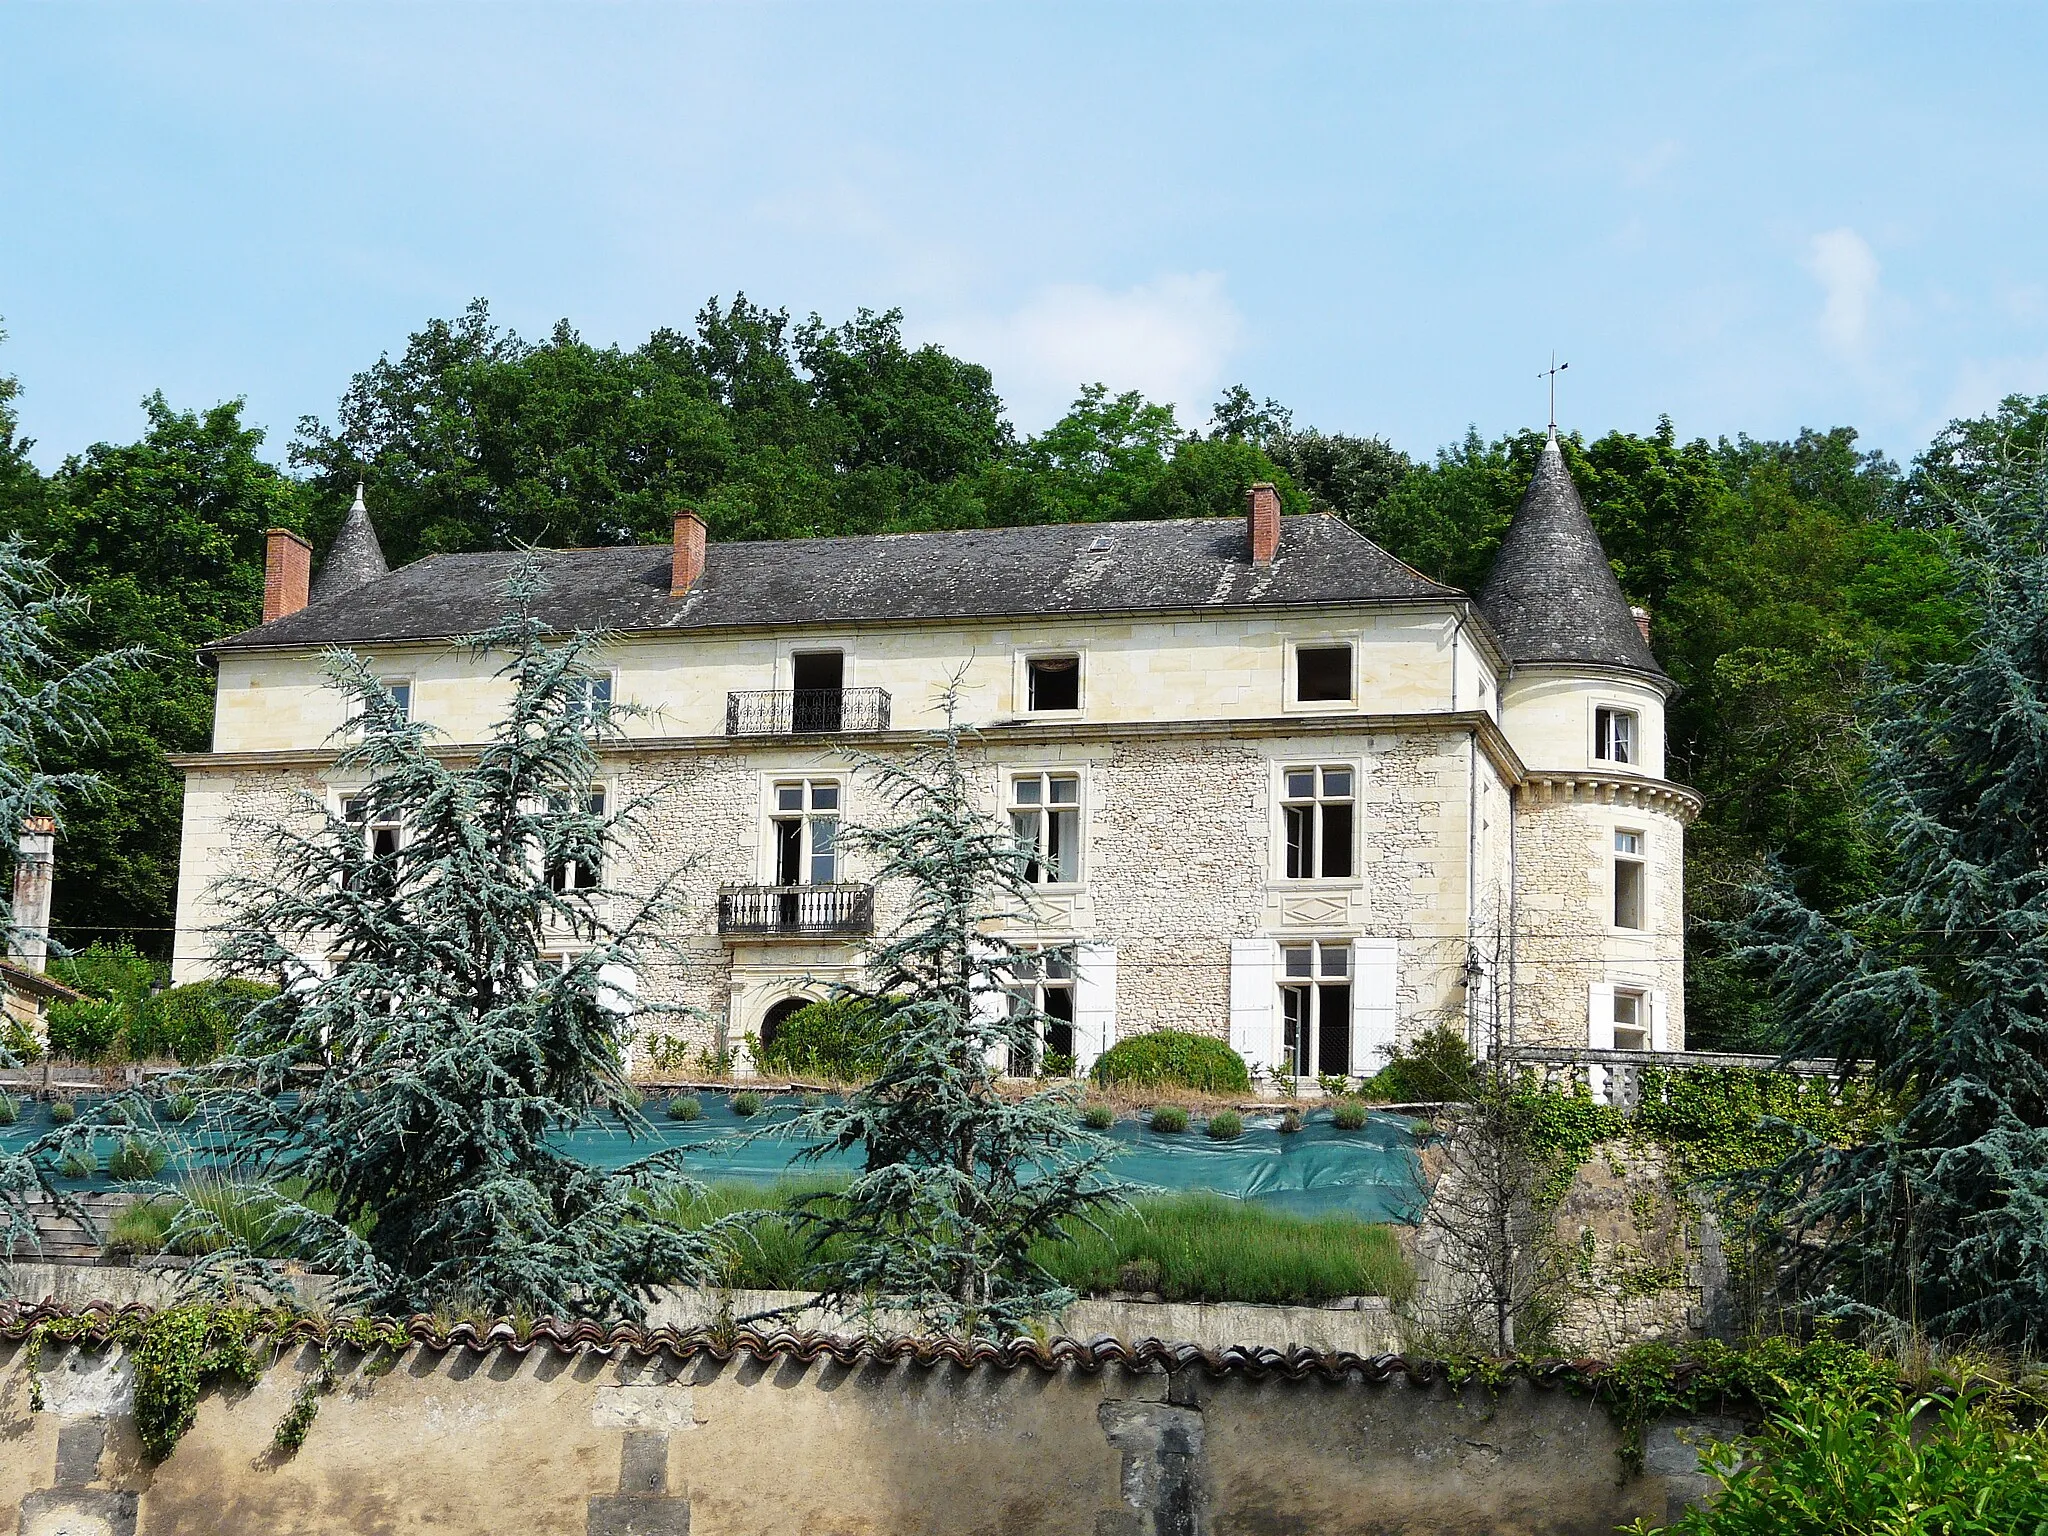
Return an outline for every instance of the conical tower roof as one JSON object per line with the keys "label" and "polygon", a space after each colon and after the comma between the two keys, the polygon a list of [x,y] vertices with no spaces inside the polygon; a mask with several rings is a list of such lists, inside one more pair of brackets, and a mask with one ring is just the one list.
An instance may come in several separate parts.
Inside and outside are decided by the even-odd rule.
{"label": "conical tower roof", "polygon": [[363,486],[359,481],[355,499],[328,552],[310,592],[310,602],[317,603],[387,576],[389,570],[366,505]]}
{"label": "conical tower roof", "polygon": [[1631,670],[1664,678],[1622,591],[1569,472],[1553,430],[1480,595],[1480,607],[1513,664],[1579,664]]}

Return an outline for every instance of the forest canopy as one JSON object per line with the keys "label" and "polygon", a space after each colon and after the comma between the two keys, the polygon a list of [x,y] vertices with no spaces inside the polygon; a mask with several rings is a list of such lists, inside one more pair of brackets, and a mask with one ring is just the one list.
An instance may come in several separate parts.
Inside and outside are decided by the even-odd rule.
{"label": "forest canopy", "polygon": [[[1233,387],[1200,425],[1180,421],[1172,406],[1086,384],[1063,417],[1040,434],[1018,434],[985,366],[904,338],[901,312],[863,310],[840,324],[765,307],[742,295],[707,302],[687,328],[657,330],[634,349],[588,343],[566,319],[535,341],[499,324],[481,299],[453,318],[435,319],[348,380],[331,417],[305,417],[280,454],[232,401],[193,410],[150,396],[136,442],[94,445],[41,473],[18,429],[19,382],[0,374],[0,533],[20,533],[88,602],[65,639],[81,655],[139,645],[151,653],[104,709],[108,739],[93,755],[110,792],[72,812],[59,865],[56,936],[73,945],[126,938],[147,954],[170,953],[181,789],[165,754],[206,748],[213,690],[196,648],[258,619],[264,528],[295,527],[323,551],[361,478],[367,481],[381,541],[394,566],[436,552],[662,541],[676,506],[697,507],[720,541],[1073,521],[1236,515],[1253,480],[1276,482],[1289,511],[1331,511],[1427,574],[1476,591],[1535,463],[1540,432],[1465,438],[1416,459],[1370,432],[1300,425],[1282,404]],[[1910,468],[1863,448],[1851,426],[1803,431],[1791,440],[1682,440],[1671,419],[1564,440],[1566,456],[1628,598],[1651,611],[1653,650],[1680,687],[1669,718],[1670,774],[1702,790],[1707,808],[1688,841],[1689,1042],[1696,1046],[1770,1047],[1782,1033],[1716,934],[1775,856],[1805,900],[1837,908],[1873,891],[1886,855],[1864,816],[1857,708],[1877,682],[1956,655],[1971,625],[1954,598],[1941,505],[1989,471],[1984,457],[2018,425],[2048,423],[2048,400],[2013,399],[1985,419],[1953,423]]]}

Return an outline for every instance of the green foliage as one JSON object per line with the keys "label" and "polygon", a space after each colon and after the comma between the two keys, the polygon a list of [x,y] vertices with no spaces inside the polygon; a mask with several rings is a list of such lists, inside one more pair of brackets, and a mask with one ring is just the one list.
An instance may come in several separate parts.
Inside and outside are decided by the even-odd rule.
{"label": "green foliage", "polygon": [[80,805],[68,825],[56,871],[54,912],[57,937],[124,929],[157,958],[165,958],[174,911],[183,783],[164,753],[207,750],[211,736],[214,678],[197,663],[196,647],[259,622],[266,528],[303,526],[298,485],[258,456],[264,434],[244,424],[240,400],[199,412],[173,410],[159,393],[144,400],[145,434],[131,445],[97,444],[67,459],[50,479],[40,505],[20,526],[84,602],[58,629],[65,643],[80,653],[138,648],[147,654],[103,695],[97,712],[100,740],[67,749],[62,766],[97,772],[110,792]]}
{"label": "green foliage", "polygon": [[761,1112],[766,1104],[761,1094],[751,1091],[743,1091],[731,1095],[730,1107],[733,1114],[742,1118],[751,1118]]}
{"label": "green foliage", "polygon": [[1812,1139],[1834,1146],[1883,1122],[1883,1107],[1855,1083],[1840,1091],[1827,1079],[1738,1068],[1691,1069],[1683,1072],[1651,1067],[1641,1074],[1641,1101],[1627,1122],[1632,1140],[1652,1142],[1668,1154],[1674,1177],[1681,1183],[1717,1182],[1772,1168]]}
{"label": "green foliage", "polygon": [[224,978],[169,988],[146,999],[138,1010],[130,1035],[130,1054],[138,1059],[171,1056],[188,1067],[209,1062],[229,1046],[251,1009],[275,993],[276,987],[240,978]]}
{"label": "green foliage", "polygon": [[1108,1105],[1100,1103],[1087,1105],[1082,1114],[1082,1123],[1091,1131],[1104,1132],[1113,1128],[1116,1118],[1115,1111]]}
{"label": "green foliage", "polygon": [[1370,1117],[1367,1105],[1362,1101],[1351,1099],[1339,1101],[1331,1108],[1332,1125],[1338,1130],[1353,1131],[1363,1128]]}
{"label": "green foliage", "polygon": [[1241,1115],[1235,1110],[1226,1109],[1217,1111],[1208,1117],[1203,1130],[1209,1138],[1220,1141],[1233,1140],[1242,1135],[1243,1123]]}
{"label": "green foliage", "polygon": [[2035,746],[2048,679],[2048,444],[2037,436],[2004,440],[1992,463],[1961,479],[1968,498],[1947,500],[1953,561],[1978,625],[1966,659],[1927,665],[1913,682],[1886,690],[1866,737],[1875,821],[1887,843],[1887,866],[1874,896],[1828,912],[1813,906],[1783,879],[1759,888],[1742,956],[1765,968],[1796,1054],[1871,1061],[1867,1092],[1896,1111],[1839,1138],[1804,1132],[1762,1189],[1762,1216],[1782,1238],[1788,1284],[1811,1294],[1833,1288],[1826,1305],[1923,1325],[1936,1336],[1977,1332],[2024,1350],[2048,1338],[2048,1251],[2040,1244],[2041,1211],[2048,1206],[2048,1012],[2032,930],[2048,863],[2048,762]]}
{"label": "green foliage", "polygon": [[962,746],[957,678],[939,698],[946,725],[902,757],[859,759],[878,817],[842,829],[842,845],[868,861],[884,891],[899,892],[899,922],[867,948],[864,985],[841,991],[878,1011],[880,1052],[872,1078],[839,1103],[804,1111],[792,1127],[807,1158],[860,1147],[865,1166],[836,1202],[806,1212],[829,1302],[903,1306],[929,1326],[1008,1338],[1066,1304],[1072,1294],[1032,1256],[1033,1247],[1118,1196],[1101,1170],[1113,1148],[1076,1121],[1079,1088],[1071,1084],[1015,1099],[1000,1091],[1000,1062],[1040,1050],[1052,1021],[1015,990],[1014,979],[1045,959],[1000,935],[1034,916],[1036,893],[1012,830],[980,808],[977,777]]}
{"label": "green foliage", "polygon": [[1180,1134],[1186,1131],[1190,1122],[1187,1110],[1175,1105],[1165,1105],[1154,1108],[1148,1121],[1150,1130],[1163,1134]]}
{"label": "green foliage", "polygon": [[182,1304],[155,1312],[141,1326],[139,1338],[128,1349],[135,1376],[135,1423],[145,1451],[156,1461],[166,1459],[195,1419],[199,1396],[209,1385],[224,1380],[251,1384],[261,1372],[253,1348],[260,1320],[254,1311]]}
{"label": "green foliage", "polygon": [[[2048,1427],[2017,1425],[2007,1411],[1969,1390],[1935,1398],[1910,1398],[1895,1389],[1844,1390],[1805,1386],[1788,1392],[1756,1436],[1704,1450],[1703,1467],[1719,1486],[1711,1499],[1660,1530],[1675,1536],[1835,1536],[1843,1532],[1928,1533],[1933,1536],[2035,1536],[2048,1529]],[[1653,1529],[1641,1521],[1632,1529],[1644,1536]]]}
{"label": "green foliage", "polygon": [[1368,1099],[1389,1103],[1455,1102],[1469,1099],[1477,1087],[1477,1067],[1463,1030],[1449,1025],[1440,1025],[1427,1030],[1406,1045],[1396,1045],[1390,1050],[1388,1064],[1364,1084],[1361,1091]]}
{"label": "green foliage", "polygon": [[1125,1088],[1176,1087],[1211,1093],[1241,1093],[1250,1091],[1249,1074],[1244,1060],[1228,1044],[1213,1037],[1172,1030],[1156,1030],[1120,1039],[1097,1060],[1090,1077],[1099,1086]]}
{"label": "green foliage", "polygon": [[132,1008],[141,1006],[164,975],[165,967],[138,952],[126,939],[111,943],[97,940],[79,951],[50,959],[48,973],[56,980],[95,999],[111,1001]]}
{"label": "green foliage", "polygon": [[761,1070],[786,1073],[796,1076],[818,1075],[849,1082],[872,1076],[880,1061],[887,1016],[883,1011],[857,998],[835,998],[809,1003],[784,1019],[768,1042],[749,1039],[749,1047]]}
{"label": "green foliage", "polygon": [[52,1054],[87,1063],[100,1063],[115,1057],[121,1048],[123,1026],[128,1016],[119,1002],[90,998],[78,1001],[61,1000],[51,1004],[45,1021]]}
{"label": "green foliage", "polygon": [[154,1179],[165,1165],[166,1155],[160,1147],[141,1138],[132,1136],[123,1139],[120,1145],[108,1162],[108,1171],[115,1180],[126,1182]]}
{"label": "green foliage", "polygon": [[1276,1130],[1281,1134],[1292,1134],[1300,1132],[1304,1127],[1303,1117],[1298,1110],[1290,1108],[1282,1114]]}
{"label": "green foliage", "polygon": [[19,1120],[19,1103],[10,1095],[0,1092],[0,1126],[12,1126]]}
{"label": "green foliage", "polygon": [[[1229,1301],[1272,1304],[1313,1304],[1358,1294],[1405,1298],[1413,1281],[1388,1228],[1341,1217],[1306,1219],[1211,1193],[1136,1200],[1130,1209],[1105,1212],[1094,1227],[1078,1227],[1064,1239],[1041,1249],[1044,1263],[1077,1291],[1091,1294],[1126,1288],[1156,1291],[1167,1301]],[[1135,1262],[1152,1267],[1151,1283],[1134,1287],[1121,1285],[1122,1271]]]}
{"label": "green foliage", "polygon": [[[1033,1247],[1035,1258],[1077,1294],[1151,1290],[1173,1301],[1227,1301],[1274,1304],[1316,1304],[1354,1295],[1407,1296],[1413,1280],[1389,1229],[1342,1216],[1308,1219],[1211,1193],[1134,1198]],[[804,1290],[816,1286],[816,1260],[794,1215],[813,1203],[835,1199],[844,1191],[844,1180],[787,1180],[770,1188],[740,1183],[713,1184],[669,1214],[699,1228],[730,1222],[720,1283],[736,1288]],[[734,1222],[747,1215],[744,1232]]]}
{"label": "green foliage", "polygon": [[701,1101],[694,1095],[679,1095],[669,1098],[666,1104],[666,1114],[671,1121],[684,1122],[694,1121],[700,1118],[703,1112]]}
{"label": "green foliage", "polygon": [[[559,888],[548,872],[571,860],[590,870],[631,863],[645,803],[589,809],[583,794],[598,770],[597,741],[616,721],[590,722],[580,683],[599,636],[555,634],[530,614],[541,593],[525,567],[507,595],[515,614],[467,644],[498,661],[505,711],[474,756],[444,757],[429,726],[410,720],[360,656],[335,654],[330,669],[350,718],[333,771],[363,783],[367,814],[406,826],[396,849],[373,846],[356,823],[309,795],[293,817],[263,830],[268,867],[216,887],[229,917],[221,959],[228,973],[288,983],[246,1012],[231,1051],[186,1079],[238,1128],[232,1173],[277,1191],[297,1261],[334,1273],[337,1300],[402,1314],[454,1303],[565,1316],[636,1316],[652,1284],[690,1275],[709,1250],[704,1238],[647,1216],[647,1195],[684,1183],[679,1154],[662,1150],[614,1170],[593,1169],[565,1151],[560,1137],[616,1106],[635,1135],[652,1130],[628,1103],[623,1051],[636,1022],[604,979],[610,966],[642,971],[676,921],[672,881],[631,898],[597,884]],[[244,1244],[232,1242],[194,1266],[194,1276],[217,1287],[270,1287],[275,1272]],[[333,1197],[330,1211],[282,1193],[287,1178]],[[543,948],[568,941],[574,958],[557,965]]]}
{"label": "green foliage", "polygon": [[197,1099],[189,1093],[179,1092],[170,1095],[164,1100],[161,1112],[163,1118],[170,1123],[182,1123],[192,1118],[197,1110]]}
{"label": "green foliage", "polygon": [[66,1099],[57,1099],[50,1104],[50,1119],[59,1126],[72,1122],[77,1117],[77,1106],[73,1101]]}

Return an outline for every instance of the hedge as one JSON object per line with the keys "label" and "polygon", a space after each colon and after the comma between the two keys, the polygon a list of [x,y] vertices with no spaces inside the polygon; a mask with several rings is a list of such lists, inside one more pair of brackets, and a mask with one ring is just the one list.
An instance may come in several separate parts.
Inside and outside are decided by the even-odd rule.
{"label": "hedge", "polygon": [[1248,1093],[1251,1083],[1244,1059],[1220,1039],[1180,1031],[1158,1030],[1122,1039],[1099,1058],[1090,1076],[1097,1085],[1123,1087],[1177,1087],[1213,1093]]}

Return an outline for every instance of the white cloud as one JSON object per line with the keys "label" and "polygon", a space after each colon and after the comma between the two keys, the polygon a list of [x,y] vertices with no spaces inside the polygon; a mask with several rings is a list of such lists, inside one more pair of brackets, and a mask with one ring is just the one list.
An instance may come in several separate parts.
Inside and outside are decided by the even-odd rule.
{"label": "white cloud", "polygon": [[1880,265],[1868,242],[1854,230],[1846,227],[1813,236],[1805,265],[1822,287],[1824,301],[1819,323],[1822,336],[1840,351],[1854,354],[1864,352],[1869,339],[1872,315],[1879,295]]}
{"label": "white cloud", "polygon": [[1154,400],[1173,403],[1183,425],[1202,422],[1245,328],[1242,317],[1228,298],[1222,273],[1167,274],[1118,292],[1083,283],[1048,286],[1010,314],[960,316],[931,326],[931,336],[958,354],[987,364],[1019,430],[1040,430],[1062,415],[1084,384],[1102,382],[1114,392],[1135,389]]}

